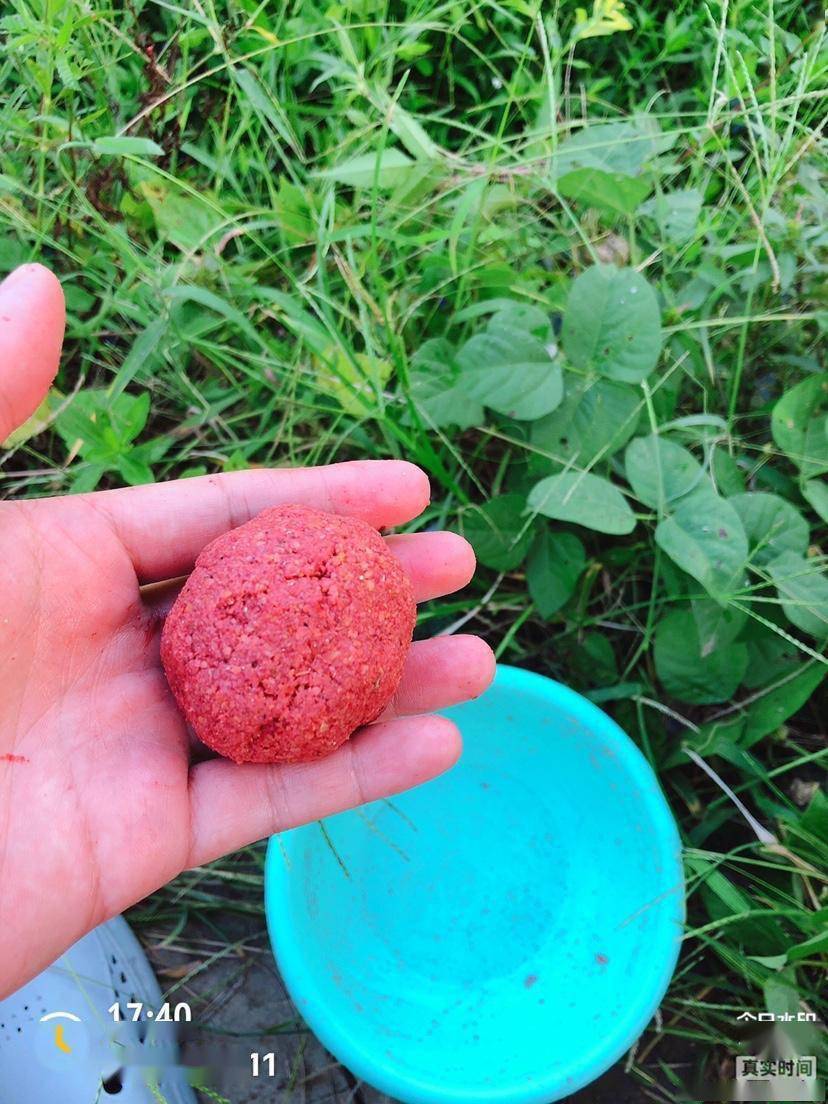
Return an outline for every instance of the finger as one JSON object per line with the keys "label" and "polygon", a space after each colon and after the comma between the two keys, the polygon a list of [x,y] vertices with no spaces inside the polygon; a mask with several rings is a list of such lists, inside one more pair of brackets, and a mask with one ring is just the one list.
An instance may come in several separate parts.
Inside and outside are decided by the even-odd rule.
{"label": "finger", "polygon": [[368,726],[331,755],[316,762],[283,766],[237,765],[221,758],[198,764],[190,771],[191,839],[188,866],[198,866],[274,833],[413,787],[447,770],[458,758],[462,745],[457,727],[445,717],[429,716],[421,718],[404,718]]}
{"label": "finger", "polygon": [[57,371],[65,326],[65,309],[62,288],[56,277],[42,265],[28,264],[15,269],[0,285],[0,444],[34,412],[44,397]]}
{"label": "finger", "polygon": [[429,483],[424,471],[409,462],[396,460],[360,460],[313,468],[249,470],[95,493],[93,500],[96,508],[106,513],[133,562],[140,583],[149,583],[188,573],[201,549],[215,537],[251,519],[265,508],[285,503],[308,505],[325,511],[358,517],[379,528],[401,524],[420,514],[429,501]]}
{"label": "finger", "polygon": [[407,657],[401,682],[393,698],[378,720],[384,721],[393,717],[432,712],[479,696],[491,683],[495,670],[495,659],[491,649],[481,638],[466,634],[424,640],[413,643]]}
{"label": "finger", "polygon": [[416,601],[421,602],[451,593],[465,586],[472,578],[476,564],[475,555],[470,544],[458,534],[448,531],[391,535],[386,540],[389,548],[398,559],[411,579]]}
{"label": "finger", "polygon": [[[384,539],[412,582],[415,602],[424,602],[458,590],[468,582],[475,572],[475,554],[467,540],[457,534],[445,531],[436,533],[403,533]],[[141,596],[147,609],[158,617],[166,617],[187,579],[183,575],[157,583],[151,583],[141,587]]]}
{"label": "finger", "polygon": [[[459,535],[448,531],[414,534],[402,534],[386,538],[388,547],[398,559],[411,580],[415,599],[419,603],[450,593],[466,585],[472,577],[475,569],[475,556],[470,544]],[[159,620],[167,616],[187,578],[179,577],[142,586],[141,594],[146,610]]]}

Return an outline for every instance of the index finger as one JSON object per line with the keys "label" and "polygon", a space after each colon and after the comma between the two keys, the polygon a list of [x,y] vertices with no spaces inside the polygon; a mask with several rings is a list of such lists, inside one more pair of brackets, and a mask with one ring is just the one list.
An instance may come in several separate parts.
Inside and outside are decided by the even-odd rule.
{"label": "index finger", "polygon": [[377,528],[399,525],[419,515],[429,502],[429,483],[426,474],[414,464],[400,460],[359,460],[318,467],[290,469],[255,469],[94,493],[83,497],[108,518],[132,560],[140,584],[151,583],[189,573],[200,550],[215,537],[247,521],[267,507],[283,504],[301,504],[330,512],[358,517]]}
{"label": "index finger", "polygon": [[0,443],[29,417],[44,397],[57,371],[63,337],[65,312],[62,288],[56,277],[41,265],[28,264],[19,267],[0,284]]}

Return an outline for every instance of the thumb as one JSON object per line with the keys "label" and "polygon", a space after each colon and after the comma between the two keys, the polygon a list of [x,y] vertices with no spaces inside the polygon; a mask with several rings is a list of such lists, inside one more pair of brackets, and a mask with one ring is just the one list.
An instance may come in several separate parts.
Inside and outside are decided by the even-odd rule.
{"label": "thumb", "polygon": [[37,264],[27,264],[15,269],[0,285],[0,444],[34,412],[44,397],[57,371],[64,332],[65,310],[62,288],[56,277],[46,268]]}

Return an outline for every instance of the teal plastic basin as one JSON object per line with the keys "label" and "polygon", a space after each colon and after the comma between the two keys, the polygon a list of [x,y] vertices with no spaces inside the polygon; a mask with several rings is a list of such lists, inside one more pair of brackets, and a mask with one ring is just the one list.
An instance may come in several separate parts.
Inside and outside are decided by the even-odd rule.
{"label": "teal plastic basin", "polygon": [[595,705],[560,684],[522,669],[500,666],[491,689],[476,700],[445,711],[464,733],[464,753],[458,765],[441,778],[394,798],[331,818],[272,838],[267,855],[265,899],[269,931],[281,973],[297,1008],[324,1045],[358,1077],[406,1104],[506,1104],[548,1104],[596,1079],[630,1047],[656,1011],[675,966],[685,914],[679,836],[667,805],[646,759],[617,725]]}

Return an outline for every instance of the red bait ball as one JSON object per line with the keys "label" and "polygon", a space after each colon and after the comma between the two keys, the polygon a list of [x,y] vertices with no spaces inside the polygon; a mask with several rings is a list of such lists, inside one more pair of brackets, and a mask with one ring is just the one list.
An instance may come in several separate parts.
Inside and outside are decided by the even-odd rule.
{"label": "red bait ball", "polygon": [[364,521],[289,504],[264,511],[251,521],[217,538],[202,551],[163,628],[160,657],[176,701],[198,737],[211,748],[234,761],[268,763],[304,761],[327,755],[345,742],[358,727],[378,718],[399,685],[415,622],[416,610],[410,581],[378,532]]}

